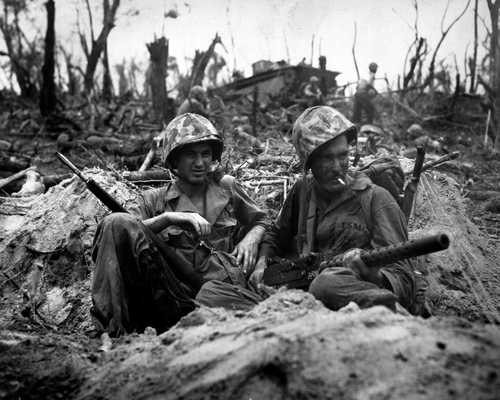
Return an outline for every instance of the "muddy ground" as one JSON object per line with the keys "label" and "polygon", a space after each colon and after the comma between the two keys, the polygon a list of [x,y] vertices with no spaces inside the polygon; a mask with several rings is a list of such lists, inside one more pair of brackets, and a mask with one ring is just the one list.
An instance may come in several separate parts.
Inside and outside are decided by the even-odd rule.
{"label": "muddy ground", "polygon": [[[429,280],[428,297],[434,316],[427,320],[391,313],[381,307],[360,312],[354,304],[335,314],[307,295],[296,291],[279,293],[248,313],[201,309],[182,319],[176,327],[160,336],[151,331],[114,340],[96,336],[89,318],[91,269],[90,247],[96,223],[107,212],[75,177],[62,182],[41,195],[18,199],[6,191],[0,199],[1,216],[0,231],[0,292],[2,299],[0,322],[0,398],[73,398],[92,399],[115,398],[284,398],[357,398],[447,398],[496,399],[500,391],[500,330],[499,326],[500,272],[500,157],[483,148],[484,120],[472,116],[481,115],[479,105],[464,97],[452,119],[423,123],[425,133],[443,145],[427,156],[431,158],[459,149],[462,157],[423,175],[410,225],[412,237],[444,230],[453,238],[449,251],[421,258],[420,269]],[[263,145],[259,148],[226,129],[226,168],[240,179],[257,201],[275,215],[283,199],[283,193],[299,174],[289,137],[290,123],[297,112],[277,108],[262,114],[258,137]],[[144,185],[134,185],[120,178],[129,161],[121,154],[80,146],[64,150],[81,167],[101,167],[87,171],[125,205],[131,205]],[[5,139],[16,142],[45,175],[66,172],[53,156],[60,133],[19,127],[19,120],[10,118]],[[381,102],[381,121],[391,146],[410,168],[414,143],[404,132],[415,120]],[[150,141],[139,137],[144,155]],[[340,102],[337,106],[349,111],[350,103]],[[243,109],[230,105],[231,114]],[[225,124],[239,123],[230,117]],[[421,109],[431,116],[435,110]]]}

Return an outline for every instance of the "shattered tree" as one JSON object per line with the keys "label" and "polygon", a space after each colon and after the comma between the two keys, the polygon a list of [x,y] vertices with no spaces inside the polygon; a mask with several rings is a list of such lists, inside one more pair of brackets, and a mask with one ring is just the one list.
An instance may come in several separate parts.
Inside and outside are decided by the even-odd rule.
{"label": "shattered tree", "polygon": [[495,151],[500,153],[500,34],[499,30],[500,16],[500,0],[487,0],[491,23],[490,47],[489,60],[489,85],[485,86],[489,95],[491,104],[492,112],[493,130],[495,139],[494,146]]}
{"label": "shattered tree", "polygon": [[96,39],[94,33],[94,29],[92,19],[92,14],[88,0],[86,0],[87,9],[89,14],[89,22],[91,34],[90,43],[90,49],[84,34],[80,32],[80,38],[85,56],[86,56],[87,62],[84,75],[84,89],[86,93],[90,93],[93,88],[94,82],[94,76],[98,63],[100,57],[106,46],[108,36],[115,25],[115,19],[117,10],[120,4],[120,0],[115,0],[110,4],[109,0],[103,0],[103,22],[101,30]]}
{"label": "shattered tree", "polygon": [[161,37],[146,45],[150,56],[150,64],[146,78],[147,81],[150,87],[154,113],[157,122],[168,122],[169,118],[169,112],[167,102],[166,77],[167,71],[168,49],[168,41],[165,37]]}
{"label": "shattered tree", "polygon": [[40,110],[42,115],[46,116],[55,111],[56,103],[55,84],[54,80],[55,58],[55,4],[53,0],[48,0],[45,4],[47,12],[47,30],[45,40],[45,49],[44,64],[42,68],[42,86],[40,96]]}

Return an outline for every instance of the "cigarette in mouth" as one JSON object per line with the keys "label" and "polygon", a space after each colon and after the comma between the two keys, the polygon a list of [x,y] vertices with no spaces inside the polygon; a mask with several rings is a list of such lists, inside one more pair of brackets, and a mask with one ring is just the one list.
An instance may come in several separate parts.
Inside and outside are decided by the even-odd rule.
{"label": "cigarette in mouth", "polygon": [[337,178],[338,181],[343,185],[345,185],[345,183],[341,178]]}

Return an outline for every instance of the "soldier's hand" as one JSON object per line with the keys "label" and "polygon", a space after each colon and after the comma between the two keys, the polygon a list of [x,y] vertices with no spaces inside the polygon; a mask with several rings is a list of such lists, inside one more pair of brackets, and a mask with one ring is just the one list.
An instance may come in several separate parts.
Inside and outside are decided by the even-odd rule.
{"label": "soldier's hand", "polygon": [[260,256],[256,264],[254,271],[253,271],[248,280],[248,284],[255,289],[258,290],[263,280],[263,275],[264,271],[267,266],[267,264],[266,257],[262,256]]}
{"label": "soldier's hand", "polygon": [[236,257],[237,262],[242,268],[245,275],[250,270],[255,266],[256,259],[258,254],[258,250],[259,242],[255,240],[252,236],[247,235],[237,244],[231,254]]}
{"label": "soldier's hand", "polygon": [[344,253],[343,257],[343,261],[344,267],[349,268],[361,279],[380,285],[382,278],[380,272],[380,268],[374,267],[368,267],[362,260],[360,256],[361,254],[361,249],[356,248],[348,251]]}
{"label": "soldier's hand", "polygon": [[209,235],[211,231],[211,224],[207,220],[197,213],[189,212],[170,212],[169,215],[170,223],[178,225],[186,224],[192,226],[199,237],[205,237]]}

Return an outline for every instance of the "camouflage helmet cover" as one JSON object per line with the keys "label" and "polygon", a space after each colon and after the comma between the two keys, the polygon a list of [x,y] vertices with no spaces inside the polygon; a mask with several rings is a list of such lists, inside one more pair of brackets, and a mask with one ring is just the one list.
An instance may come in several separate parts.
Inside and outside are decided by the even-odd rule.
{"label": "camouflage helmet cover", "polygon": [[307,109],[298,117],[294,124],[292,134],[292,140],[295,148],[302,162],[306,171],[310,168],[310,161],[312,153],[321,146],[333,139],[343,134],[346,135],[348,142],[355,141],[357,134],[357,130],[356,126],[337,110],[328,106],[316,106]]}
{"label": "camouflage helmet cover", "polygon": [[207,142],[211,145],[213,153],[213,158],[219,161],[223,150],[223,141],[221,136],[217,131],[213,124],[207,119],[199,114],[190,113],[186,113],[176,117],[170,122],[162,133],[163,142],[162,161],[165,162],[167,167],[172,168],[171,162],[174,155],[185,145],[197,143]]}
{"label": "camouflage helmet cover", "polygon": [[317,76],[313,75],[309,78],[309,82],[312,83],[317,83],[319,82],[319,78]]}

